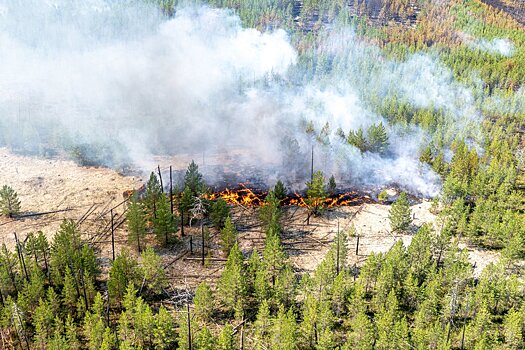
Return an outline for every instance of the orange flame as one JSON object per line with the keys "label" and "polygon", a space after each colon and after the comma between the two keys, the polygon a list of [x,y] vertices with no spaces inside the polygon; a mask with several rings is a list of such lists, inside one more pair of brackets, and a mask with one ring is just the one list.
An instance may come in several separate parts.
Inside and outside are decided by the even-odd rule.
{"label": "orange flame", "polygon": [[[234,205],[240,205],[248,207],[258,207],[263,205],[267,192],[255,192],[243,183],[241,183],[239,189],[232,190],[228,188],[222,191],[212,193],[207,196],[208,199],[213,201],[221,197],[229,204]],[[323,202],[320,198],[318,203],[312,203],[315,205],[319,206],[323,205],[328,208],[353,205],[351,203],[361,200],[366,200],[369,198],[360,196],[357,192],[347,192],[341,194],[329,196]],[[282,206],[293,206],[308,207],[307,199],[295,192],[293,196],[289,196],[282,200]]]}

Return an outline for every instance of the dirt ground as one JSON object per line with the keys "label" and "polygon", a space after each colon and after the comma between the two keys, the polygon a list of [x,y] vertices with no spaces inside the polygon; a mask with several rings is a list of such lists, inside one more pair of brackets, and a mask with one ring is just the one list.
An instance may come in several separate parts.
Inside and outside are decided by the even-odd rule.
{"label": "dirt ground", "polygon": [[[51,238],[64,218],[79,220],[89,214],[81,225],[84,236],[97,250],[103,266],[108,267],[112,256],[109,209],[122,202],[124,190],[138,188],[145,179],[137,176],[123,176],[110,169],[81,167],[70,161],[58,159],[46,159],[15,155],[4,149],[0,149],[0,185],[7,184],[13,187],[19,195],[24,213],[42,212],[66,209],[70,211],[15,220],[0,216],[0,242],[5,243],[10,247],[14,246],[14,231],[23,240],[30,231],[41,230]],[[321,262],[333,241],[339,225],[339,230],[348,230],[353,224],[359,236],[359,255],[355,254],[357,237],[350,238],[348,244],[350,265],[363,263],[371,252],[386,252],[399,238],[408,246],[413,234],[395,235],[390,233],[388,214],[390,206],[364,200],[352,206],[332,208],[319,217],[313,217],[306,226],[306,209],[298,207],[288,207],[284,209],[282,242],[293,266],[297,272],[312,271]],[[218,233],[212,228],[208,229],[209,242],[204,251],[207,257],[204,269],[201,260],[202,244],[200,227],[185,227],[185,235],[179,243],[167,249],[156,249],[162,256],[174,289],[191,289],[204,278],[212,284],[216,282],[224,265],[224,257],[220,251]],[[261,253],[264,243],[264,232],[259,222],[257,208],[237,206],[232,209],[233,219],[239,232],[239,241],[242,249],[247,256],[255,246]],[[121,205],[114,210],[116,253],[125,248],[136,254],[136,248],[128,246],[124,212],[125,206]],[[429,211],[431,204],[428,200],[412,205],[414,220],[413,232],[425,222],[435,223],[436,217]],[[499,259],[497,253],[478,250],[462,245],[468,250],[472,264],[476,266],[476,275],[488,264]],[[154,237],[148,237],[146,244],[157,247]],[[186,166],[188,159],[182,159],[176,167],[182,169]],[[190,250],[190,237],[194,247]],[[156,159],[152,161],[165,166]]]}
{"label": "dirt ground", "polygon": [[64,218],[79,219],[93,206],[93,217],[107,209],[119,203],[123,198],[122,193],[126,190],[139,187],[142,183],[142,179],[135,177],[128,177],[122,176],[110,169],[104,168],[81,167],[71,161],[56,159],[45,159],[34,157],[16,155],[4,148],[0,148],[0,186],[9,185],[17,192],[21,203],[22,215],[34,213],[70,209],[63,212],[14,220],[0,215],[0,242],[12,247],[15,231],[23,239],[29,232],[41,230],[50,238],[56,232]]}

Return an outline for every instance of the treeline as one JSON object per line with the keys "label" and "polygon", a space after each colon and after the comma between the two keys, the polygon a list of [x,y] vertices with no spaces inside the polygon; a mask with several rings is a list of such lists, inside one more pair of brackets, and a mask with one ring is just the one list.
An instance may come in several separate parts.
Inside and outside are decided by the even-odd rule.
{"label": "treeline", "polygon": [[[228,258],[217,284],[202,282],[196,290],[191,304],[170,304],[171,293],[161,257],[144,244],[139,258],[124,249],[112,262],[105,282],[101,273],[103,266],[92,248],[82,240],[75,222],[66,220],[50,243],[42,232],[31,234],[12,251],[3,246],[0,252],[1,333],[4,348],[39,349],[250,349],[438,349],[518,349],[524,346],[525,309],[523,284],[515,256],[507,254],[497,263],[491,264],[477,277],[466,250],[460,250],[451,235],[455,220],[451,217],[444,217],[444,229],[435,232],[430,224],[420,227],[407,247],[399,240],[386,253],[370,254],[362,266],[349,264],[349,256],[358,253],[351,242],[359,233],[353,228],[336,232],[328,253],[313,272],[300,272],[291,264],[281,241],[286,220],[279,198],[283,191],[281,184],[269,193],[259,212],[259,219],[264,229],[265,239],[262,251],[241,249],[228,206],[221,199],[213,203],[210,218],[220,233],[221,249]],[[390,217],[392,229],[398,231],[410,230],[411,216],[408,198],[402,193],[391,208]],[[307,188],[312,209],[330,187],[317,172]],[[147,189],[144,197],[136,202],[147,203]],[[318,206],[314,215],[321,215],[323,208]],[[164,244],[164,235],[159,235],[159,244]]]}

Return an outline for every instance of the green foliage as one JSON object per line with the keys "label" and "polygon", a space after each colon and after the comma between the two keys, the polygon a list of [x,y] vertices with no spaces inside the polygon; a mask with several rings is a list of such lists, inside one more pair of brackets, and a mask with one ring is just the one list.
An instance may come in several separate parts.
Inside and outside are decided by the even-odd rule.
{"label": "green foliage", "polygon": [[146,222],[145,213],[144,209],[142,205],[138,200],[137,196],[133,196],[130,201],[126,216],[128,227],[129,232],[128,239],[130,243],[136,243],[138,251],[141,252],[141,241],[144,237],[146,233]]}
{"label": "green foliage", "polygon": [[159,180],[154,172],[152,172],[146,185],[146,188],[143,200],[146,210],[147,214],[151,217],[155,217],[156,215],[157,203],[162,194],[162,189]]}
{"label": "green foliage", "polygon": [[164,289],[168,284],[166,273],[163,265],[162,258],[154,252],[153,248],[148,248],[141,253],[141,265],[139,269],[140,276],[142,277],[143,283],[142,285],[146,287],[150,294],[155,294]]}
{"label": "green foliage", "polygon": [[226,265],[218,284],[218,297],[225,310],[231,312],[237,307],[239,302],[243,303],[246,291],[246,281],[244,265],[244,258],[237,242],[236,242],[230,251]]}
{"label": "green foliage", "polygon": [[235,348],[233,333],[233,328],[230,324],[226,324],[222,329],[217,341],[217,349],[220,350],[234,350]]}
{"label": "green foliage", "polygon": [[273,192],[278,200],[281,201],[286,198],[287,194],[287,189],[283,183],[283,182],[279,180],[274,187]]}
{"label": "green foliage", "polygon": [[271,229],[275,232],[280,231],[280,221],[282,213],[281,214],[280,202],[276,195],[273,191],[269,191],[269,192],[265,199],[263,206],[259,210],[259,218],[261,219],[263,226],[267,231]]}
{"label": "green foliage", "polygon": [[10,186],[4,185],[0,190],[0,213],[7,216],[12,217],[20,212],[20,201],[16,192]]}
{"label": "green foliage", "polygon": [[388,136],[385,128],[382,122],[378,124],[373,124],[369,127],[367,131],[368,141],[368,147],[371,152],[380,153],[384,153],[389,144],[388,140]]}
{"label": "green foliage", "polygon": [[228,255],[230,251],[233,246],[237,241],[237,236],[238,234],[234,225],[230,217],[228,217],[225,222],[224,228],[220,232],[220,245],[222,250],[225,255]]}
{"label": "green foliage", "polygon": [[157,201],[156,208],[156,216],[153,220],[153,224],[154,232],[157,237],[157,239],[162,245],[167,246],[173,241],[173,235],[177,230],[177,222],[175,217],[171,213],[170,203],[168,199],[164,194],[160,194]]}
{"label": "green foliage", "polygon": [[230,209],[228,205],[225,200],[220,196],[217,201],[212,205],[211,217],[213,224],[216,228],[220,230],[224,228],[226,220],[230,215]]}
{"label": "green foliage", "polygon": [[355,147],[361,151],[361,152],[365,152],[368,148],[368,143],[361,128],[360,128],[355,132],[351,130],[348,134],[347,139],[348,144],[349,144]]}
{"label": "green foliage", "polygon": [[175,336],[175,332],[174,330],[175,326],[174,321],[172,317],[164,306],[162,305],[159,309],[158,313],[154,316],[153,335],[153,345],[155,349],[163,350],[166,349],[172,349],[174,346]]}
{"label": "green foliage", "polygon": [[335,179],[333,175],[329,178],[329,179],[327,187],[327,191],[330,196],[332,196],[336,194],[337,188],[337,184]]}
{"label": "green foliage", "polygon": [[107,283],[111,301],[114,303],[120,303],[124,296],[129,285],[138,285],[139,281],[138,262],[131,256],[127,250],[122,250],[117,256],[110,269],[108,283]]}
{"label": "green foliage", "polygon": [[189,165],[185,174],[184,181],[184,187],[190,190],[193,197],[197,197],[205,191],[205,186],[203,178],[201,174],[198,169],[198,165],[192,160],[192,161]]}
{"label": "green foliage", "polygon": [[389,212],[389,217],[391,228],[393,232],[406,231],[410,226],[412,222],[412,215],[406,192],[402,192],[398,197],[394,203],[393,203]]}
{"label": "green foliage", "polygon": [[210,318],[213,313],[214,309],[214,301],[212,292],[210,286],[205,282],[201,282],[197,288],[195,292],[195,296],[193,301],[194,305],[194,314],[197,319],[201,322],[206,323]]}
{"label": "green foliage", "polygon": [[318,171],[313,174],[313,180],[307,183],[307,197],[306,202],[310,209],[313,214],[317,214],[321,212],[324,208],[325,202],[327,195],[325,188],[325,179],[323,173],[320,171]]}
{"label": "green foliage", "polygon": [[382,202],[386,202],[388,199],[388,195],[386,191],[387,190],[383,190],[383,191],[379,193],[378,198],[378,200]]}

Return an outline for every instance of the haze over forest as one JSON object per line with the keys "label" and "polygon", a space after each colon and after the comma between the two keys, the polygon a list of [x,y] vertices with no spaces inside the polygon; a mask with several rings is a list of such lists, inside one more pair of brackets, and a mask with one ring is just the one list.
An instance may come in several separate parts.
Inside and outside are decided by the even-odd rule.
{"label": "haze over forest", "polygon": [[516,0],[27,0],[0,0],[0,238],[0,348],[13,349],[408,349],[522,349],[525,345],[525,290],[523,270],[525,250],[525,3]]}

